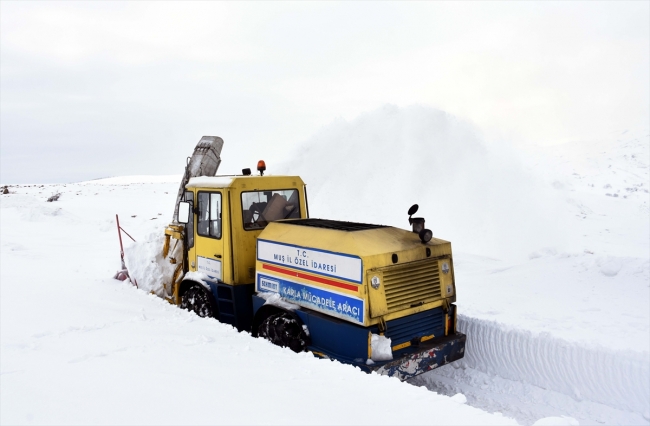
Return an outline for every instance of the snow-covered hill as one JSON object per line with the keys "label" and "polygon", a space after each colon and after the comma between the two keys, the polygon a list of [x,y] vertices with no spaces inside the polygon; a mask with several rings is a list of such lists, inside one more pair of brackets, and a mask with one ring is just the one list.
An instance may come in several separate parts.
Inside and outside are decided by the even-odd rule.
{"label": "snow-covered hill", "polygon": [[[138,241],[160,232],[171,217],[179,177],[122,177],[65,185],[13,185],[0,199],[0,424],[57,423],[121,423],[466,424],[531,424],[543,417],[545,422],[564,423],[648,424],[650,420],[650,214],[648,133],[637,131],[548,148],[509,149],[482,139],[478,129],[441,112],[421,107],[385,108],[350,122],[338,121],[323,129],[282,167],[267,163],[270,172],[300,173],[308,184],[311,215],[408,227],[406,209],[415,202],[436,236],[453,241],[461,327],[468,335],[467,355],[462,361],[407,382],[362,373],[351,367],[278,348],[212,320],[201,319],[125,283],[109,279],[120,265],[114,214],[118,212],[123,227]],[[45,199],[59,191],[60,199],[49,204]]]}

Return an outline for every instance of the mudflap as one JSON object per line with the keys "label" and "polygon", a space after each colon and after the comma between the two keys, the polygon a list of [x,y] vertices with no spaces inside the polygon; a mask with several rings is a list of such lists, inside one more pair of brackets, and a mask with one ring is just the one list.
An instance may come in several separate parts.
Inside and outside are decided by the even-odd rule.
{"label": "mudflap", "polygon": [[377,364],[373,366],[369,366],[371,370],[380,374],[398,378],[403,381],[459,359],[464,356],[466,340],[466,335],[458,332],[453,335],[444,337],[433,343],[424,342],[415,347],[393,360]]}

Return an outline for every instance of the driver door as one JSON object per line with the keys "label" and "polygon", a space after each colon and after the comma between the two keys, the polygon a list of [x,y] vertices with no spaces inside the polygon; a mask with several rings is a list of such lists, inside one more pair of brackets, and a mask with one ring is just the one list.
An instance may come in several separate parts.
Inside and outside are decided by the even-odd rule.
{"label": "driver door", "polygon": [[195,242],[196,252],[197,271],[206,274],[213,281],[223,281],[223,263],[224,251],[222,219],[223,203],[223,195],[221,191],[199,191],[197,198],[197,229]]}

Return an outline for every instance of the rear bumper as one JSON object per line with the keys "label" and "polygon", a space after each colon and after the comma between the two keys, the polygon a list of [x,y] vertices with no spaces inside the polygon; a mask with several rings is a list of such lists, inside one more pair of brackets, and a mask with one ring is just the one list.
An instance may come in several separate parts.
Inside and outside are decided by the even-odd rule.
{"label": "rear bumper", "polygon": [[399,378],[401,380],[406,380],[446,364],[450,363],[463,357],[465,348],[466,336],[460,333],[438,339],[434,342],[420,343],[419,346],[409,348],[409,350],[402,354],[396,353],[396,359],[365,367],[371,371],[375,371],[380,374]]}

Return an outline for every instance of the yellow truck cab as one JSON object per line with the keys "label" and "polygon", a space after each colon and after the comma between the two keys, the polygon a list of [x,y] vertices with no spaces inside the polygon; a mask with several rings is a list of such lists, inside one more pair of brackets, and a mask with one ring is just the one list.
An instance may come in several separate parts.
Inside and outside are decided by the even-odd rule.
{"label": "yellow truck cab", "polygon": [[[187,271],[205,275],[214,288],[215,300],[207,306],[212,311],[208,316],[217,316],[222,321],[233,325],[242,330],[250,330],[251,322],[252,296],[254,288],[256,256],[256,240],[270,221],[291,218],[307,218],[307,207],[303,181],[297,176],[272,177],[252,176],[234,176],[230,177],[198,177],[190,179],[185,188],[184,201],[190,204],[191,213],[185,226],[186,234]],[[190,280],[186,280],[174,290],[174,302],[183,306],[183,298],[196,297],[193,293],[186,294],[188,287],[195,284]]]}
{"label": "yellow truck cab", "polygon": [[[250,171],[240,176],[199,176],[189,178],[179,194],[177,221],[167,227],[166,257],[173,238],[184,245],[183,254],[173,279],[170,301],[201,316],[209,316],[296,351],[310,351],[318,356],[356,365],[363,369],[406,379],[463,357],[466,337],[456,330],[456,294],[451,243],[432,237],[421,218],[408,218],[414,229],[407,230],[381,225],[310,218],[305,185],[299,176],[263,176],[264,167],[258,176],[250,176]],[[413,206],[408,215],[413,215],[417,206]]]}

